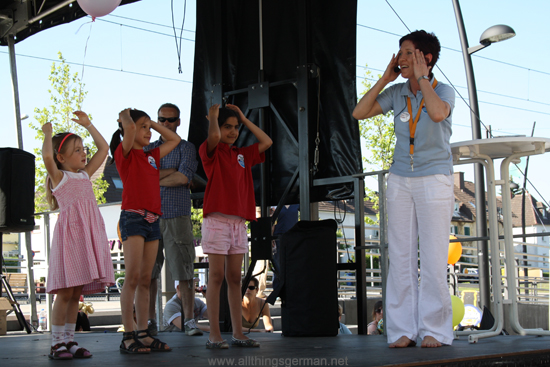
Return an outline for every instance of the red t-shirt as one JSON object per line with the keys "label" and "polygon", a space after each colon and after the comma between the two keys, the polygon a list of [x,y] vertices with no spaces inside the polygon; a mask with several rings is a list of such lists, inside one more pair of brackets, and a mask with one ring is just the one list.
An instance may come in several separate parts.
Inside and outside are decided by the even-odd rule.
{"label": "red t-shirt", "polygon": [[210,213],[217,212],[228,215],[238,216],[250,221],[256,221],[254,189],[251,167],[265,161],[265,153],[260,154],[258,143],[242,148],[232,147],[220,142],[214,150],[209,158],[207,154],[207,140],[199,147],[199,153],[208,181],[204,195],[203,214],[205,216]]}
{"label": "red t-shirt", "polygon": [[138,210],[141,209],[154,213],[158,215],[162,215],[161,208],[160,187],[159,180],[160,152],[158,147],[146,153],[142,150],[138,149],[131,149],[127,158],[123,158],[122,145],[120,143],[115,152],[115,160],[117,169],[123,183],[122,204],[121,210],[132,209]]}

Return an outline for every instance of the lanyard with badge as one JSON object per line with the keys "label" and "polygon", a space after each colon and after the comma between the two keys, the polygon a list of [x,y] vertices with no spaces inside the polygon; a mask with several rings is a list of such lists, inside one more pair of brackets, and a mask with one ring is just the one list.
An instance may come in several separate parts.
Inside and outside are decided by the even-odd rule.
{"label": "lanyard with badge", "polygon": [[[414,171],[413,161],[414,149],[414,140],[417,123],[421,114],[422,109],[424,106],[424,98],[422,98],[418,111],[413,121],[412,115],[412,111],[411,100],[409,96],[407,96],[407,104],[409,125],[410,137],[410,146],[409,151],[411,171]],[[434,90],[438,82],[434,77],[434,82],[432,83],[432,87]],[[406,120],[406,116],[402,116],[405,114],[402,114],[401,119],[404,123]]]}

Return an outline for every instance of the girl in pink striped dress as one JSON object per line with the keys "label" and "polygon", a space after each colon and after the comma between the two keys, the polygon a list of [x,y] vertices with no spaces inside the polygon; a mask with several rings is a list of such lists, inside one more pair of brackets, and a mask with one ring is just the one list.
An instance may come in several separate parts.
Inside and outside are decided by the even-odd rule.
{"label": "girl in pink striped dress", "polygon": [[76,111],[74,121],[88,130],[97,146],[97,151],[88,163],[82,140],[79,136],[68,132],[56,134],[52,139],[52,123],[46,123],[42,127],[45,136],[42,150],[43,160],[48,173],[46,181],[46,197],[51,209],[59,209],[60,213],[56,224],[52,241],[47,282],[47,292],[56,295],[51,318],[52,343],[49,358],[56,359],[89,358],[93,355],[74,341],[74,335],[80,295],[97,293],[114,284],[114,274],[105,226],[97,205],[90,178],[106,158],[109,147],[107,143],[91,122],[85,112]]}

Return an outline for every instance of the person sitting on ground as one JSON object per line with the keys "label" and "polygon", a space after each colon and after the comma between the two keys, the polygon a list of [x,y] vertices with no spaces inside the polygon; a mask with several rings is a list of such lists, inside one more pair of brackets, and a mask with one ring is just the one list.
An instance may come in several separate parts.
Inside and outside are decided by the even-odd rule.
{"label": "person sitting on ground", "polygon": [[[259,282],[257,278],[252,277],[247,288],[242,301],[242,322],[243,332],[273,332],[273,325],[270,313],[269,306],[264,299],[257,297]],[[259,323],[260,316],[262,316],[265,329],[255,329]]]}
{"label": "person sitting on ground", "polygon": [[[175,281],[176,294],[166,303],[163,314],[163,323],[165,327],[175,327],[181,330],[182,326],[181,309],[182,311],[182,297],[178,280]],[[200,298],[195,298],[194,303],[194,318],[196,326],[202,331],[209,332],[210,330],[209,326],[199,324],[197,321],[200,319],[207,319],[208,317],[206,304]]]}
{"label": "person sitting on ground", "polygon": [[344,335],[348,334],[352,334],[352,332],[348,329],[346,325],[341,322],[341,318],[343,314],[343,309],[341,305],[339,303],[338,306],[338,311],[339,329],[339,334],[344,334]]}
{"label": "person sitting on ground", "polygon": [[378,325],[380,321],[383,317],[383,309],[382,305],[383,305],[382,301],[377,301],[374,305],[374,307],[372,313],[372,320],[367,326],[367,334],[370,335],[378,335],[382,334],[380,330],[379,328],[378,330]]}

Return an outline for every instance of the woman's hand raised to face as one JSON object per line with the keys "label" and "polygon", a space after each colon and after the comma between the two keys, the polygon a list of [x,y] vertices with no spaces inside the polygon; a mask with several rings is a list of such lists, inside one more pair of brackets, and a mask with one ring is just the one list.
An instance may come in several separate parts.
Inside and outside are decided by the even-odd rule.
{"label": "woman's hand raised to face", "polygon": [[413,68],[415,79],[417,79],[423,76],[428,76],[432,67],[426,64],[430,61],[433,55],[429,54],[425,56],[422,51],[416,49],[413,58]]}
{"label": "woman's hand raised to face", "polygon": [[384,78],[384,82],[388,83],[392,82],[397,79],[397,78],[401,73],[401,72],[398,66],[398,58],[394,53],[382,77],[383,80]]}

